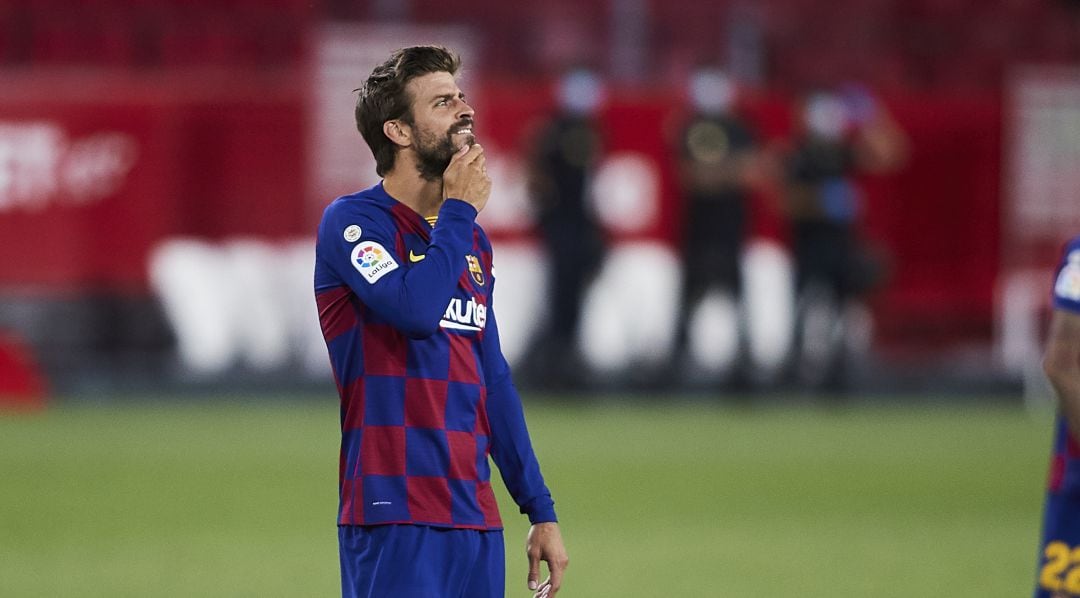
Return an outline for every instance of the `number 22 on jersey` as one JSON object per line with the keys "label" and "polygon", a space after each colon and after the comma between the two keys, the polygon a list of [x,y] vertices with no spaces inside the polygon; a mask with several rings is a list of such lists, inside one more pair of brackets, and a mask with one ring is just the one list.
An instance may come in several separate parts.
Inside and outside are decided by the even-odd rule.
{"label": "number 22 on jersey", "polygon": [[1039,583],[1042,588],[1053,592],[1064,591],[1071,595],[1080,595],[1080,563],[1080,547],[1073,548],[1061,541],[1055,541],[1047,544],[1044,551],[1045,563],[1040,570]]}

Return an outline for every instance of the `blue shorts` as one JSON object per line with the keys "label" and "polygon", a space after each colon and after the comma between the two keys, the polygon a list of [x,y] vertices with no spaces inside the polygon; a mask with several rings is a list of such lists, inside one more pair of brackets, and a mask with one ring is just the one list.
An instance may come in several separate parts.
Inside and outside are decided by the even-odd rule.
{"label": "blue shorts", "polygon": [[1048,493],[1044,509],[1043,536],[1039,551],[1039,564],[1036,582],[1035,598],[1050,598],[1054,596],[1073,596],[1080,597],[1080,494],[1073,492]]}
{"label": "blue shorts", "polygon": [[339,547],[343,598],[503,598],[505,589],[505,558],[502,532],[441,528],[416,525],[380,525],[376,526],[339,526]]}

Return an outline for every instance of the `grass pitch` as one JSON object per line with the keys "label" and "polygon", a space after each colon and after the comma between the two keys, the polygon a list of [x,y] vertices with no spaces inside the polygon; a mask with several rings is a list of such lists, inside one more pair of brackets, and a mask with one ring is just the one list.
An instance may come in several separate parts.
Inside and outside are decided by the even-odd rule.
{"label": "grass pitch", "polygon": [[[1013,408],[861,408],[828,412],[806,408],[733,410],[675,400],[651,405],[547,403],[525,398],[533,441],[555,497],[571,559],[562,597],[689,597],[1013,597],[1031,594],[1051,425],[1049,417],[1032,418]],[[216,401],[105,404],[61,403],[40,414],[0,415],[0,596],[140,597],[145,596],[332,596],[338,593],[335,520],[338,431],[336,399],[329,395],[318,400],[256,402]],[[499,486],[508,546],[507,596],[528,596],[523,545],[527,524]]]}

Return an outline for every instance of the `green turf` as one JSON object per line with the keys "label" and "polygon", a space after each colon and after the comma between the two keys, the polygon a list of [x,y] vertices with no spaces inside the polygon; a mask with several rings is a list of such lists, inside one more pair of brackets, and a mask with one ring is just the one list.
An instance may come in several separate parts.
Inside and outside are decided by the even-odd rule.
{"label": "green turf", "polygon": [[[862,409],[822,412],[807,408],[746,411],[670,402],[657,407],[528,402],[533,439],[556,500],[572,561],[562,596],[603,597],[714,596],[887,597],[1013,597],[1029,594],[1051,422],[1008,409]],[[338,591],[336,541],[337,408],[329,396],[324,401],[254,403],[214,402],[105,405],[61,404],[37,415],[0,415],[0,596],[332,596]],[[508,596],[526,596],[523,542],[527,526],[500,489],[508,550]]]}

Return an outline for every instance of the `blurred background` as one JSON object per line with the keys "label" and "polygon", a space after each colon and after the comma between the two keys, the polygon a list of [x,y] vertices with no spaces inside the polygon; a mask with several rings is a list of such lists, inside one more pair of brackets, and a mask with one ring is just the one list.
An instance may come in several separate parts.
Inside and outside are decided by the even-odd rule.
{"label": "blurred background", "polygon": [[[35,544],[22,507],[63,491],[41,479],[57,463],[98,449],[103,460],[139,453],[126,443],[107,451],[78,423],[85,419],[120,434],[143,425],[193,425],[200,442],[215,446],[194,414],[223,397],[247,399],[219,414],[244,429],[255,411],[260,446],[313,412],[326,418],[308,426],[324,452],[281,468],[324,465],[315,496],[315,524],[332,523],[336,400],[312,292],[314,230],[330,200],[375,183],[374,162],[353,124],[354,90],[395,47],[430,43],[450,46],[465,59],[461,85],[473,106],[496,188],[480,219],[496,245],[497,301],[503,345],[527,404],[536,407],[536,444],[558,438],[551,460],[565,478],[565,504],[581,506],[579,545],[603,553],[600,524],[583,516],[601,478],[611,485],[636,479],[628,454],[603,453],[583,468],[565,410],[596,409],[630,419],[577,418],[606,428],[614,444],[628,432],[699,429],[702,453],[725,456],[711,494],[777,491],[733,455],[770,460],[777,475],[824,471],[851,481],[838,438],[881,440],[925,467],[925,488],[975,475],[971,498],[1016,494],[1014,502],[982,504],[999,529],[971,520],[966,566],[942,567],[961,578],[888,594],[872,571],[844,588],[899,596],[930,595],[955,581],[981,596],[1025,593],[1034,554],[1048,421],[1025,419],[1017,405],[1051,405],[1039,364],[1052,274],[1063,241],[1080,231],[1080,2],[1073,0],[845,0],[828,5],[798,0],[550,0],[542,2],[391,0],[5,0],[0,3],[0,405],[46,409],[37,419],[0,421],[8,441],[3,469],[25,488],[0,521],[17,554],[46,556],[28,566],[75,562],[62,540]],[[831,404],[888,406],[890,415],[789,412],[664,411],[680,401],[763,406],[802,404],[805,397]],[[701,553],[766,569],[765,540],[701,538],[702,545],[761,548],[760,562],[735,549]],[[784,521],[801,506],[782,502],[742,514],[749,530]],[[754,441],[779,430],[803,436],[810,450],[774,454]],[[146,473],[123,464],[114,479],[78,470],[103,496]],[[829,486],[807,534],[826,511],[850,521],[849,494]],[[932,540],[939,522],[898,520],[913,550]],[[965,578],[987,561],[1012,563],[1007,583]],[[326,575],[333,590],[333,538],[309,537]],[[100,595],[139,595],[162,572],[147,563],[141,579]],[[587,595],[651,595],[598,577]],[[890,537],[841,542],[853,560]],[[1016,464],[1011,473],[987,472],[979,454]],[[883,512],[911,487],[880,486]],[[833,577],[803,595],[844,595]],[[795,560],[797,570],[837,570],[838,563]],[[899,584],[909,578],[899,557],[884,575]],[[252,547],[241,542],[211,553],[223,561]],[[633,574],[633,558],[594,569]],[[718,518],[715,501],[683,511]],[[13,595],[34,595],[42,580],[29,578]],[[926,407],[971,411],[926,417]],[[967,425],[970,443],[944,431]],[[971,556],[973,546],[1014,552]],[[618,478],[602,455],[628,467]],[[694,560],[672,559],[667,575]],[[971,419],[989,405],[1006,411]]]}
{"label": "blurred background", "polygon": [[413,43],[446,43],[465,56],[464,86],[476,108],[479,133],[495,163],[495,199],[481,218],[499,248],[499,309],[507,352],[524,386],[775,389],[1017,391],[1032,364],[1046,305],[1046,276],[1062,240],[1079,228],[1080,4],[1066,1],[978,2],[955,0],[853,2],[827,10],[803,2],[555,1],[527,7],[479,1],[450,6],[432,2],[99,2],[12,0],[0,6],[0,326],[8,378],[63,394],[232,383],[325,384],[329,374],[309,292],[313,230],[329,200],[375,182],[370,154],[352,125],[353,90],[390,49]]}

